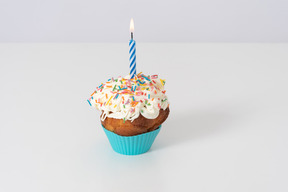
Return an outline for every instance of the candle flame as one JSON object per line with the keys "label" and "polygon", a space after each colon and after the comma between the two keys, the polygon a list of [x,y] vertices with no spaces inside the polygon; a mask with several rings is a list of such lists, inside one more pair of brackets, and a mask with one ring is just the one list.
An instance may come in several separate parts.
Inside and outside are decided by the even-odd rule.
{"label": "candle flame", "polygon": [[130,32],[133,33],[134,31],[134,22],[133,18],[131,18],[130,23]]}

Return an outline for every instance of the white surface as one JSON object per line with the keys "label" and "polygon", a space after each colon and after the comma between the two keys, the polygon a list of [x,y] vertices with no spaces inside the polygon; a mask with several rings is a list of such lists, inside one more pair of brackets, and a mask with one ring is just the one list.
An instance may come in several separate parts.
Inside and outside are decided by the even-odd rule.
{"label": "white surface", "polygon": [[0,113],[0,191],[6,192],[85,191],[169,191],[260,192],[283,192],[288,190],[287,183],[288,178],[287,129],[288,101],[287,82],[288,44],[137,44],[137,69],[148,74],[158,74],[167,80],[167,91],[171,104],[171,113],[150,151],[144,155],[134,156],[124,156],[113,152],[100,125],[99,112],[89,107],[86,100],[95,87],[112,76],[125,75],[128,71],[128,44],[0,44],[0,84],[1,88]]}
{"label": "white surface", "polygon": [[204,0],[200,1],[178,0],[110,0],[106,1],[102,0],[51,0],[47,1],[31,0],[0,0],[0,42],[111,42],[126,42],[129,37],[129,26],[130,18],[133,17],[135,21],[135,38],[139,42],[288,42],[288,27],[287,23],[288,13],[288,0],[282,0]]}

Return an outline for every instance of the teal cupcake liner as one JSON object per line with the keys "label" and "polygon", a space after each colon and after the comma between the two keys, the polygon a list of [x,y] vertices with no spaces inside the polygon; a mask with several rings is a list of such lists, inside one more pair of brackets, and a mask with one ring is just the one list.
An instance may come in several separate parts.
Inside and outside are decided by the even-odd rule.
{"label": "teal cupcake liner", "polygon": [[114,133],[106,129],[102,126],[104,131],[107,136],[110,143],[114,151],[121,154],[126,155],[137,155],[142,154],[148,151],[151,147],[156,137],[160,131],[161,127],[161,124],[156,130],[146,133],[138,135],[132,136],[121,136]]}

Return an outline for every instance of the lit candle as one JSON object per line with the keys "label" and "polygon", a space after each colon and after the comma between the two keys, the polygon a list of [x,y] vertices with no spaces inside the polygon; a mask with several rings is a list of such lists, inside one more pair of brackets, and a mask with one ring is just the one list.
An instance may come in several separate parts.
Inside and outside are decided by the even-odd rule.
{"label": "lit candle", "polygon": [[130,22],[130,26],[131,40],[129,42],[129,57],[130,71],[130,75],[132,79],[136,74],[136,43],[134,39],[133,41],[134,26],[134,22],[132,18]]}

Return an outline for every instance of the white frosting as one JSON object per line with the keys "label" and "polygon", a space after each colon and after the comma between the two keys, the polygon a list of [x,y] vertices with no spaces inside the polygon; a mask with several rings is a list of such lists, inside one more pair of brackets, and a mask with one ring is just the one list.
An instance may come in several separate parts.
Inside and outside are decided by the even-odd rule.
{"label": "white frosting", "polygon": [[135,119],[139,117],[140,113],[147,119],[155,119],[159,114],[160,109],[166,109],[169,105],[167,97],[165,93],[164,87],[165,81],[161,79],[159,79],[157,75],[147,76],[141,75],[143,74],[139,74],[132,79],[130,79],[130,74],[124,78],[120,77],[117,79],[109,79],[106,83],[102,83],[91,96],[88,101],[92,106],[101,111],[103,111],[101,118],[102,122],[107,117],[119,119],[129,120],[133,121]]}

